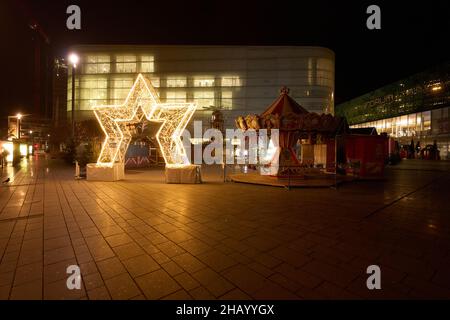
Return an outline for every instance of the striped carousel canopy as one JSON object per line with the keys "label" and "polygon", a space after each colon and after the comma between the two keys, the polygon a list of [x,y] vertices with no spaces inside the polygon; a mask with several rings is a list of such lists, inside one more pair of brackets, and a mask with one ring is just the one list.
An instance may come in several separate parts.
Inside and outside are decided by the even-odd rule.
{"label": "striped carousel canopy", "polygon": [[291,97],[289,95],[289,89],[286,87],[282,87],[280,90],[280,96],[261,114],[261,118],[269,115],[273,115],[277,114],[279,116],[284,116],[288,114],[306,114],[309,112],[299,104]]}

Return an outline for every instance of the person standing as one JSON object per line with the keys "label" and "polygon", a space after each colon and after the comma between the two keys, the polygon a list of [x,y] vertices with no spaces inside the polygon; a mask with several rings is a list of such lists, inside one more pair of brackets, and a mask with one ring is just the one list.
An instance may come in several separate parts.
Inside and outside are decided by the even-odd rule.
{"label": "person standing", "polygon": [[411,139],[411,142],[409,148],[410,158],[413,159],[415,158],[415,147],[413,139]]}
{"label": "person standing", "polygon": [[7,157],[9,154],[9,152],[5,149],[3,149],[0,155],[1,163],[1,167],[7,166]]}

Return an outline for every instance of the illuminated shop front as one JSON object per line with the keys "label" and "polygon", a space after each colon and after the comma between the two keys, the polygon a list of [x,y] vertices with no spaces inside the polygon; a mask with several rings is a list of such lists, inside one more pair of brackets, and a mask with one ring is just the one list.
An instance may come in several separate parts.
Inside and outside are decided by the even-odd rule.
{"label": "illuminated shop front", "polygon": [[450,159],[450,63],[446,63],[381,88],[336,106],[336,114],[346,117],[351,128],[357,128],[372,127],[376,128],[378,133],[386,133],[397,140],[402,144],[409,144],[412,138],[415,143],[419,142],[422,147],[432,144],[436,141],[442,159]]}

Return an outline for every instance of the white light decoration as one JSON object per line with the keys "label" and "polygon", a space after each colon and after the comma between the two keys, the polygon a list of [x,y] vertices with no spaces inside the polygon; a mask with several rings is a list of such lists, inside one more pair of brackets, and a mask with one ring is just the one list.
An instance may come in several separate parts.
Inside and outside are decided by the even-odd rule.
{"label": "white light decoration", "polygon": [[125,163],[125,155],[132,137],[128,124],[139,122],[145,116],[147,120],[161,123],[161,126],[156,135],[163,157],[167,166],[181,166],[190,164],[180,137],[186,126],[190,120],[196,109],[196,105],[192,103],[160,103],[158,96],[149,79],[145,78],[142,74],[139,74],[124,103],[120,105],[94,106],[93,110],[106,136],[100,155],[97,161],[97,166],[105,166],[112,167],[116,162]]}

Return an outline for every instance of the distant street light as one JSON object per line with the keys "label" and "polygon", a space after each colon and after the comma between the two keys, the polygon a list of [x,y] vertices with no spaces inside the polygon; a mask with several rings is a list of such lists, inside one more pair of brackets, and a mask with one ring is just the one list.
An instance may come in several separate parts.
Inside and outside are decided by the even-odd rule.
{"label": "distant street light", "polygon": [[79,56],[75,53],[71,53],[68,58],[69,61],[72,66],[72,102],[71,102],[72,130],[71,135],[72,133],[72,138],[74,137],[75,129],[75,78],[76,68],[79,61]]}

